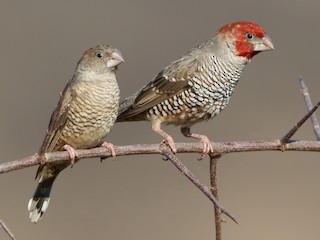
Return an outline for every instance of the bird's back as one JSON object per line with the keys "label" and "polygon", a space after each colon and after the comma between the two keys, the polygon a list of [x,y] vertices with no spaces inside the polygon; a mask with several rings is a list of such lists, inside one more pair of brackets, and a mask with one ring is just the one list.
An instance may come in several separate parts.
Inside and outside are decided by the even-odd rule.
{"label": "bird's back", "polygon": [[208,119],[213,117],[225,108],[234,89],[246,62],[233,65],[226,61],[221,60],[217,57],[212,49],[206,45],[207,42],[193,49],[160,72],[155,79],[137,93],[123,101],[120,106],[120,112],[117,121],[131,121],[148,120],[153,116],[161,117],[161,122],[169,124],[178,124],[191,123]]}

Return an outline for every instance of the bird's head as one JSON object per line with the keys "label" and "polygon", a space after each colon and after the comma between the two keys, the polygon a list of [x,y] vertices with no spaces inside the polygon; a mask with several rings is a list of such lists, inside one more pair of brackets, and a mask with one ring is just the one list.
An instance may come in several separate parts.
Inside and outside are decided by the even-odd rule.
{"label": "bird's head", "polygon": [[218,36],[219,34],[221,40],[226,42],[229,48],[233,51],[235,55],[240,56],[245,58],[249,61],[258,53],[263,51],[272,50],[275,48],[270,38],[262,27],[255,23],[247,21],[241,21],[239,22],[235,22],[228,24],[224,26],[218,31]]}
{"label": "bird's head", "polygon": [[84,52],[84,53],[78,64],[78,69],[81,71],[85,71],[94,72],[99,74],[102,73],[102,74],[107,71],[112,71],[116,70],[118,65],[124,62],[123,56],[119,50],[108,45],[98,45],[95,47],[91,48]]}

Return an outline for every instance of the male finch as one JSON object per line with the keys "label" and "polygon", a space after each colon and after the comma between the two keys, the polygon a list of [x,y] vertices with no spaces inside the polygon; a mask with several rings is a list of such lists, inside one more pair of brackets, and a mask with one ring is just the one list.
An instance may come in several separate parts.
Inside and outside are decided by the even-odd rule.
{"label": "male finch", "polygon": [[117,119],[118,122],[127,121],[136,121],[147,120],[151,121],[152,129],[163,137],[174,153],[177,151],[172,137],[160,128],[162,123],[168,124],[181,125],[181,131],[184,136],[199,139],[204,145],[203,152],[203,156],[213,151],[211,144],[207,136],[193,133],[190,130],[191,126],[199,122],[213,118],[223,110],[227,105],[245,66],[257,53],[268,50],[274,50],[273,43],[262,27],[253,22],[244,21],[240,22],[233,22],[222,27],[212,38],[187,52],[187,53],[163,69],[153,80],[132,96],[124,100],[120,105],[119,115]]}

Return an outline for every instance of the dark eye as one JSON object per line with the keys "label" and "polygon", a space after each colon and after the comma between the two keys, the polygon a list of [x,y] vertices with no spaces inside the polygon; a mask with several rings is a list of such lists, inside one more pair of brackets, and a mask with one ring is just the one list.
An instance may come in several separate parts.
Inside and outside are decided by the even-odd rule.
{"label": "dark eye", "polygon": [[255,37],[251,34],[249,33],[246,34],[247,39],[251,40],[252,39]]}
{"label": "dark eye", "polygon": [[98,53],[95,55],[99,58],[102,58],[103,56],[103,54],[99,53]]}

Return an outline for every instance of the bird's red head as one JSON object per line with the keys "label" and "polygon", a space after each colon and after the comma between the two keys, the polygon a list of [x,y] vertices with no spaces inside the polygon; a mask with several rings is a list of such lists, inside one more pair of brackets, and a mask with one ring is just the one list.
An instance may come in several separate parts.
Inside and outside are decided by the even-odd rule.
{"label": "bird's red head", "polygon": [[218,32],[222,39],[230,39],[234,44],[237,57],[238,56],[244,57],[250,60],[253,56],[262,51],[273,50],[274,48],[273,44],[270,38],[262,27],[255,23],[247,21],[241,21],[239,22],[234,22],[226,25],[221,28]]}

